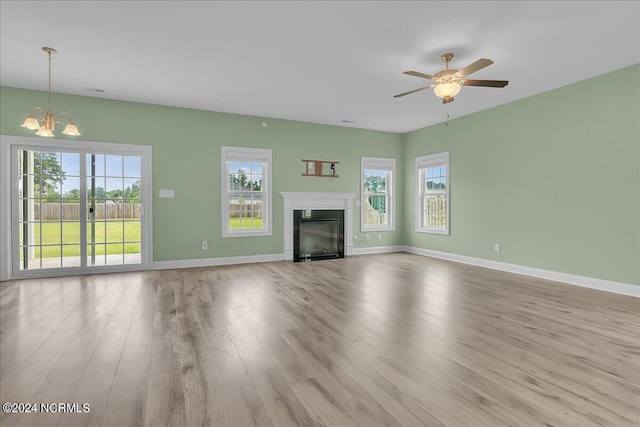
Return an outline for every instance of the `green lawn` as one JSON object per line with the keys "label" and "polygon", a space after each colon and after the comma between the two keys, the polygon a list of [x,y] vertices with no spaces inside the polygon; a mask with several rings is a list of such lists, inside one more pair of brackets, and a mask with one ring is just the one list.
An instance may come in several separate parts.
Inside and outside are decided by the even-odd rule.
{"label": "green lawn", "polygon": [[253,218],[253,228],[251,225],[251,218],[247,218],[231,217],[230,220],[230,229],[261,229],[263,225],[263,218]]}
{"label": "green lawn", "polygon": [[[89,242],[95,241],[95,255],[114,254],[120,254],[125,253],[129,254],[141,252],[140,222],[136,221],[108,221],[106,222],[97,222],[95,229],[95,239],[92,239],[91,225],[87,223],[87,237]],[[80,222],[63,222],[61,227],[61,222],[52,222],[50,223],[42,223],[42,234],[38,223],[34,225],[34,244],[51,245],[72,245],[63,247],[63,256],[80,256]],[[42,258],[55,258],[60,257],[60,246],[44,246],[42,250]],[[35,248],[35,257],[40,258],[40,246]],[[22,228],[19,234],[22,241]],[[125,241],[131,243],[121,243]],[[20,253],[22,259],[22,250]]]}
{"label": "green lawn", "polygon": [[[95,255],[114,254],[132,254],[141,252],[140,221],[124,221],[124,228],[122,221],[108,221],[106,222],[97,222],[95,232]],[[42,247],[42,258],[57,258],[61,256],[59,244],[70,245],[62,247],[63,256],[80,256],[80,222],[62,222],[62,228],[60,222],[54,222],[48,223],[42,222],[42,234],[40,230],[40,224],[34,224],[34,244],[39,246],[42,235],[42,245],[57,245]],[[250,218],[230,218],[230,229],[261,229],[263,224],[263,218],[254,218],[252,227]],[[87,240],[91,243],[91,225],[87,224]],[[34,257],[39,258],[41,254],[40,247],[36,245]],[[22,241],[22,227],[19,234]],[[21,260],[23,254],[20,250]],[[120,243],[124,241],[132,243]]]}

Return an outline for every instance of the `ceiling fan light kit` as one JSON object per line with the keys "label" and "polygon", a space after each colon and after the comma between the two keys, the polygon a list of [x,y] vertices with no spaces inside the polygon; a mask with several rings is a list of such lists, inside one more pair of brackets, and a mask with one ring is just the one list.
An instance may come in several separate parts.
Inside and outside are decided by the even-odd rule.
{"label": "ceiling fan light kit", "polygon": [[[51,75],[51,55],[57,53],[56,49],[48,47],[42,47],[42,50],[48,54],[49,73],[48,76],[48,108],[46,114],[41,107],[34,107],[29,115],[25,120],[21,126],[30,130],[37,130],[35,134],[39,136],[48,137],[54,137],[55,124],[63,124],[62,119],[63,116],[68,116],[68,120],[62,133],[71,136],[80,136],[81,134],[69,113],[63,112],[56,118],[52,110]],[[39,109],[41,116],[37,117],[34,112]]]}
{"label": "ceiling fan light kit", "polygon": [[460,70],[453,69],[449,69],[449,63],[454,56],[454,53],[446,53],[441,56],[446,68],[433,75],[426,74],[415,71],[405,71],[403,74],[409,75],[434,81],[434,84],[403,93],[393,96],[396,98],[402,97],[413,93],[427,89],[434,88],[434,94],[441,99],[444,104],[451,102],[460,91],[462,86],[477,86],[503,88],[507,85],[509,81],[499,80],[467,80],[465,77],[490,65],[494,62],[485,58],[480,59]]}

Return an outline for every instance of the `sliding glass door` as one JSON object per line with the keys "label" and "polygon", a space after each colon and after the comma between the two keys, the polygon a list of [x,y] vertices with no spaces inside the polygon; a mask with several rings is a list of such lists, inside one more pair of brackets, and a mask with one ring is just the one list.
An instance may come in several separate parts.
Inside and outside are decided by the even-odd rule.
{"label": "sliding glass door", "polygon": [[14,145],[11,150],[12,175],[11,214],[11,252],[13,277],[53,274],[73,274],[94,271],[112,271],[142,268],[146,265],[149,235],[145,213],[147,178],[146,167],[149,163],[144,152],[121,150],[77,149],[51,144],[45,148]]}
{"label": "sliding glass door", "polygon": [[28,270],[81,266],[80,249],[81,242],[80,229],[80,157],[78,153],[54,151],[17,150],[18,170],[18,213],[17,224],[19,231],[18,249],[20,256],[20,270]]}
{"label": "sliding glass door", "polygon": [[140,194],[141,184],[141,158],[137,156],[128,156],[88,153],[86,157],[87,167],[87,266],[139,264],[141,260],[141,238],[142,210]]}

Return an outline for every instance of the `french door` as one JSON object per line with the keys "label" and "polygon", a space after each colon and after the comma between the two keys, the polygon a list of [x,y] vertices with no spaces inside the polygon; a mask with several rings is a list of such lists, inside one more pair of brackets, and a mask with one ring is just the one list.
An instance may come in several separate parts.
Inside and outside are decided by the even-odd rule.
{"label": "french door", "polygon": [[74,274],[91,272],[139,269],[146,267],[149,256],[150,229],[146,213],[149,197],[147,190],[149,178],[150,149],[141,150],[118,144],[91,144],[90,148],[75,147],[69,144],[57,144],[13,144],[11,148],[11,275],[15,277]]}

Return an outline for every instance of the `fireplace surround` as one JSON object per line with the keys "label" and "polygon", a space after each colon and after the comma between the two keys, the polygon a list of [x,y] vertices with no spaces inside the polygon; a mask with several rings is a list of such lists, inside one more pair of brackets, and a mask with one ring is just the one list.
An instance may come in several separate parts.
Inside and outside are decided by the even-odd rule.
{"label": "fireplace surround", "polygon": [[294,210],[344,210],[344,257],[352,255],[353,251],[353,203],[356,193],[303,192],[281,192],[283,199],[284,207],[283,211],[284,219],[284,256],[285,260],[293,260],[294,256]]}

